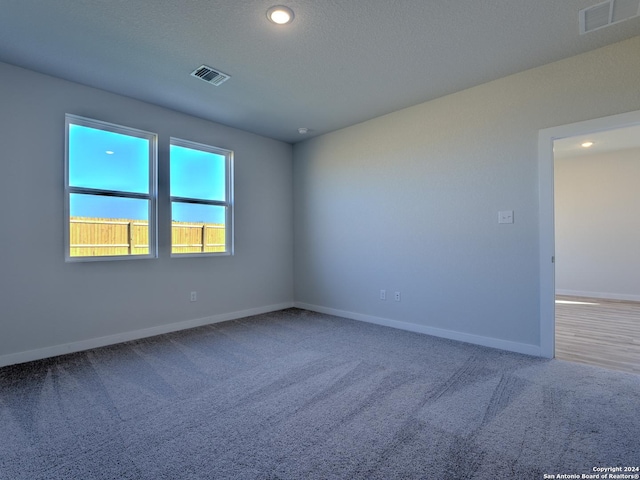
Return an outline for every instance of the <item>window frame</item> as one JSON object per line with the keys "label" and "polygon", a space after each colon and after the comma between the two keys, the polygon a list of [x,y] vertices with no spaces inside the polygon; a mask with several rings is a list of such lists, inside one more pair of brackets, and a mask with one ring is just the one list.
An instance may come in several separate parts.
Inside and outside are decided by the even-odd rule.
{"label": "window frame", "polygon": [[[158,257],[157,232],[157,193],[158,137],[156,133],[71,114],[65,114],[65,202],[64,206],[65,224],[64,234],[65,256],[65,262],[83,262],[152,259]],[[149,140],[148,162],[149,176],[148,194],[115,190],[70,186],[70,125],[76,125]],[[70,199],[72,194],[81,194],[144,200],[148,200],[148,226],[149,252],[145,254],[111,255],[97,256],[71,256],[70,229],[71,224]]]}
{"label": "window frame", "polygon": [[[189,149],[197,150],[218,155],[223,156],[225,160],[225,198],[223,201],[215,200],[206,200],[188,197],[171,196],[171,179],[169,174],[169,195],[171,216],[170,217],[171,222],[170,227],[173,228],[173,208],[174,202],[225,207],[225,252],[200,252],[178,253],[173,253],[173,234],[171,235],[170,250],[171,258],[209,257],[216,256],[231,256],[235,255],[234,242],[235,237],[234,232],[234,151],[210,145],[174,137],[170,137],[169,147],[173,145]],[[171,156],[169,153],[169,173],[171,170]]]}

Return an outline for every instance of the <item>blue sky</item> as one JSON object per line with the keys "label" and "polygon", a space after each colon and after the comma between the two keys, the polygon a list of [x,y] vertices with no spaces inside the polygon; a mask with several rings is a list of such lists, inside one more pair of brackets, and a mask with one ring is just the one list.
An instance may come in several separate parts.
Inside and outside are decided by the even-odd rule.
{"label": "blue sky", "polygon": [[[149,177],[148,162],[149,140],[79,125],[71,124],[69,134],[69,183],[73,186],[141,193],[149,193]],[[170,167],[171,195],[209,200],[225,200],[225,160],[224,156],[171,144],[170,150],[171,160]],[[148,200],[77,194],[72,194],[70,200],[70,215],[75,216],[148,220]],[[173,203],[172,219],[176,221],[218,223],[224,223],[224,207],[181,203]]]}

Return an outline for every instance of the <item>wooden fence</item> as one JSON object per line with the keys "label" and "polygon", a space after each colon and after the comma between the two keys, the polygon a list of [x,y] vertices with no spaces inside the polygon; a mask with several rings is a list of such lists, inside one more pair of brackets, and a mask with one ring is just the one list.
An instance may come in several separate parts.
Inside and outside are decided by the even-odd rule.
{"label": "wooden fence", "polygon": [[225,252],[225,224],[200,223],[180,222],[172,221],[172,253]]}
{"label": "wooden fence", "polygon": [[[75,217],[70,217],[70,257],[89,256],[145,255],[149,253],[149,227],[147,221],[126,219]],[[198,223],[187,222],[172,222],[172,253],[225,252],[225,224]]]}

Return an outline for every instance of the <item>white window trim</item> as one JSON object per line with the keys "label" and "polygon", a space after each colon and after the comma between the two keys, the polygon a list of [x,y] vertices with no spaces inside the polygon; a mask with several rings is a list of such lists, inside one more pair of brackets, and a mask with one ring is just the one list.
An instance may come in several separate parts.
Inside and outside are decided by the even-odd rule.
{"label": "white window trim", "polygon": [[[65,223],[64,233],[65,262],[85,262],[148,259],[157,258],[158,254],[157,235],[157,182],[158,144],[158,136],[154,133],[66,113],[65,118],[65,203],[64,207]],[[132,193],[113,190],[104,190],[82,187],[74,187],[69,185],[69,126],[73,124],[146,139],[149,140],[149,194]],[[144,199],[149,200],[148,222],[149,226],[149,253],[144,255],[85,256],[71,256],[70,237],[70,197],[72,193],[87,194],[96,194],[124,198]]]}
{"label": "white window trim", "polygon": [[234,255],[234,204],[233,206],[234,194],[233,190],[234,182],[234,151],[209,145],[173,137],[170,137],[170,146],[173,145],[198,150],[223,156],[225,159],[225,187],[226,196],[224,201],[204,200],[186,197],[170,196],[170,207],[173,212],[173,202],[179,202],[206,205],[222,206],[226,208],[225,223],[225,244],[226,248],[224,252],[205,252],[183,253],[173,253],[173,238],[171,241],[170,249],[172,258],[206,257],[217,256],[230,256]]}

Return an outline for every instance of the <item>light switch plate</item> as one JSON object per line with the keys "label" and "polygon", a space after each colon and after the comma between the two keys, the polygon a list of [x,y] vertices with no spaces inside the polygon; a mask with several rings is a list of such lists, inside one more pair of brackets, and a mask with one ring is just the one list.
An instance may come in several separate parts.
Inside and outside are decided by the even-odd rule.
{"label": "light switch plate", "polygon": [[514,214],[513,210],[508,210],[510,211],[499,211],[498,214],[498,223],[501,224],[510,224],[514,223]]}

